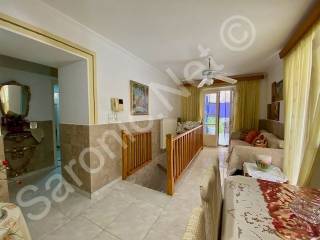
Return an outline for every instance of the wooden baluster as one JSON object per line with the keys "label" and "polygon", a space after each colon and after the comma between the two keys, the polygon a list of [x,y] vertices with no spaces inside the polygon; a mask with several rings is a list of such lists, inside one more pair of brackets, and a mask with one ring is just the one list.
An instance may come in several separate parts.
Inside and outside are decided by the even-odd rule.
{"label": "wooden baluster", "polygon": [[180,163],[179,174],[180,177],[182,170],[182,166],[184,155],[183,147],[184,148],[183,138],[184,137],[180,138],[181,153]]}
{"label": "wooden baluster", "polygon": [[180,138],[180,143],[181,155],[179,167],[179,177],[180,177],[182,170],[183,157],[184,153],[183,152],[183,146],[184,148],[183,143],[183,138],[184,137]]}
{"label": "wooden baluster", "polygon": [[170,134],[168,134],[166,138],[167,157],[167,194],[169,195],[173,195],[174,189],[174,185],[173,168],[173,154],[172,139],[172,135]]}
{"label": "wooden baluster", "polygon": [[179,168],[179,175],[177,176],[180,176],[181,172],[181,163],[183,160],[183,139],[182,138],[178,139],[180,140],[180,145],[179,143],[180,147],[180,153]]}
{"label": "wooden baluster", "polygon": [[147,136],[147,133],[143,133],[143,144],[142,142],[143,146],[143,150],[144,148],[143,153],[143,161],[146,162],[148,161],[147,157],[146,153],[147,154],[148,145],[146,140]]}
{"label": "wooden baluster", "polygon": [[138,153],[137,142],[137,137],[135,134],[134,139],[134,145],[135,153],[134,157],[135,163],[135,168],[139,167],[138,166],[138,155],[137,157]]}
{"label": "wooden baluster", "polygon": [[122,132],[122,162],[123,160],[122,166],[123,164],[122,173],[122,178],[123,180],[126,179],[127,175],[128,168],[127,170],[128,164],[127,166],[128,161],[127,154],[128,154],[127,147],[128,140],[127,142],[127,136],[123,130]]}
{"label": "wooden baluster", "polygon": [[187,166],[188,162],[189,158],[188,160],[188,153],[187,155],[188,147],[187,141],[188,137],[188,133],[185,137],[184,142],[185,142],[184,147],[185,145],[185,155],[184,168]]}
{"label": "wooden baluster", "polygon": [[146,145],[147,149],[146,154],[146,161],[150,161],[151,159],[149,157],[149,149],[151,146],[149,143],[149,134],[151,133],[147,133],[145,137]]}
{"label": "wooden baluster", "polygon": [[146,155],[146,160],[149,161],[152,159],[150,158],[149,157],[149,153],[148,152],[151,147],[151,143],[150,145],[148,138],[149,140],[149,133],[147,133],[146,136],[146,144],[147,148]]}
{"label": "wooden baluster", "polygon": [[175,166],[175,177],[178,178],[178,164],[180,157],[180,151],[179,140],[176,140],[175,142],[177,150],[177,157],[174,162]]}
{"label": "wooden baluster", "polygon": [[183,146],[184,144],[184,155],[183,168],[185,168],[187,161],[187,156],[186,152],[187,148],[187,144],[186,141],[187,135],[185,135],[183,140],[184,142]]}
{"label": "wooden baluster", "polygon": [[137,157],[137,167],[141,166],[140,165],[140,159],[139,154],[140,156],[139,140],[139,135],[136,135],[136,143]]}
{"label": "wooden baluster", "polygon": [[148,149],[149,151],[149,155],[148,159],[151,160],[152,158],[152,137],[151,133],[149,133],[148,137],[149,141],[148,139],[149,143],[149,147]]}
{"label": "wooden baluster", "polygon": [[186,145],[185,138],[186,140],[186,135],[182,138],[183,144],[182,143],[183,149],[183,158],[182,165],[181,174],[183,171],[184,165],[186,161],[186,153],[185,155],[186,151]]}
{"label": "wooden baluster", "polygon": [[179,154],[178,141],[176,140],[177,141],[173,141],[173,145],[175,149],[175,154],[173,159],[174,175],[175,179],[177,176],[177,163],[179,158]]}
{"label": "wooden baluster", "polygon": [[177,178],[178,178],[180,173],[180,169],[181,153],[181,142],[179,138],[177,142],[178,152],[178,157],[176,162],[177,166],[176,164],[177,168]]}
{"label": "wooden baluster", "polygon": [[130,137],[128,137],[127,146],[128,144],[128,155],[127,153],[128,159],[128,164],[127,162],[128,168],[129,173],[132,169],[132,161],[131,157],[132,153],[132,143]]}
{"label": "wooden baluster", "polygon": [[187,152],[188,156],[188,163],[191,162],[191,158],[192,160],[190,151],[191,149],[191,144],[190,140],[191,136],[192,133],[191,132],[188,136],[188,145],[187,143],[188,149],[187,148],[188,154]]}
{"label": "wooden baluster", "polygon": [[190,151],[191,147],[190,140],[191,132],[189,135],[188,133],[187,140],[187,157],[188,155],[187,159],[188,157],[188,162],[190,162],[190,158],[191,156]]}
{"label": "wooden baluster", "polygon": [[142,159],[141,154],[142,150],[141,145],[142,147],[141,142],[141,134],[139,134],[138,137],[138,152],[139,166],[143,165],[142,164]]}

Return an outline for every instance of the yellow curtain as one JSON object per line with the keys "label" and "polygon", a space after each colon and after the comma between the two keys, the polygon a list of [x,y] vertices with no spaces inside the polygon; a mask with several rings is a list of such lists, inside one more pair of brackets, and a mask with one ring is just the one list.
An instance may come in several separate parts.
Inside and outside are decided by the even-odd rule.
{"label": "yellow curtain", "polygon": [[190,95],[186,97],[184,96],[181,97],[181,120],[184,121],[201,121],[200,106],[200,91],[197,87],[191,86],[186,86],[187,90],[189,91]]}
{"label": "yellow curtain", "polygon": [[284,88],[285,92],[284,96],[285,110],[285,149],[284,170],[288,177],[291,184],[308,185],[311,178],[311,174],[320,142],[320,82],[319,73],[320,69],[319,64],[319,51],[314,48],[316,31],[320,29],[318,25],[305,37],[300,42],[284,60]]}
{"label": "yellow curtain", "polygon": [[259,107],[260,85],[260,80],[249,80],[247,81],[239,81],[236,86],[235,94],[234,99],[234,106],[233,127],[233,131],[238,131],[244,129],[257,129],[259,121]]}

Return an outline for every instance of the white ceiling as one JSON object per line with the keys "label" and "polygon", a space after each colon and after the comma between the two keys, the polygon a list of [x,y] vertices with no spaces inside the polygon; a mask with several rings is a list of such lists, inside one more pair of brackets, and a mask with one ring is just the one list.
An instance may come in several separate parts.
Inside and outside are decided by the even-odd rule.
{"label": "white ceiling", "polygon": [[[158,1],[146,0],[102,0],[41,0],[113,41],[161,70],[171,68],[177,76],[183,77],[183,70],[188,62],[200,59],[198,44],[211,49],[210,53],[216,62],[225,66],[224,71],[233,74],[239,74],[264,71],[276,52],[280,50],[294,27],[304,14],[312,0],[193,0],[162,0]],[[224,22],[234,16],[241,16],[249,19],[252,23],[256,33],[254,40],[248,48],[242,51],[232,51],[223,43],[220,33]],[[229,29],[234,37],[233,46],[236,40],[241,42],[245,30],[249,35],[253,32],[248,24],[243,24],[241,28],[236,25],[231,31],[227,24],[224,29]],[[238,18],[237,23],[245,22]],[[203,63],[207,62],[202,58]]]}
{"label": "white ceiling", "polygon": [[39,42],[6,30],[0,29],[0,55],[3,55],[16,58],[23,60],[40,64],[52,67],[58,68],[65,65],[81,60],[81,58],[58,49],[44,44]]}

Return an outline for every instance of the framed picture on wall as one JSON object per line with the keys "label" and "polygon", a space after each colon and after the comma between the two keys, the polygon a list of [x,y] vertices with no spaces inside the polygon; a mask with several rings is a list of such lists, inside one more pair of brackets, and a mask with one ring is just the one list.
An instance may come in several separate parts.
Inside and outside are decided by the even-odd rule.
{"label": "framed picture on wall", "polygon": [[134,115],[148,115],[149,113],[149,88],[148,86],[131,80],[130,83],[130,94],[131,110],[131,114]]}
{"label": "framed picture on wall", "polygon": [[272,102],[282,101],[283,99],[283,80],[282,80],[278,82],[273,82],[272,85]]}
{"label": "framed picture on wall", "polygon": [[279,115],[280,111],[280,102],[273,102],[275,103],[268,104],[268,119],[272,120],[279,121],[280,117],[279,119],[280,113]]}

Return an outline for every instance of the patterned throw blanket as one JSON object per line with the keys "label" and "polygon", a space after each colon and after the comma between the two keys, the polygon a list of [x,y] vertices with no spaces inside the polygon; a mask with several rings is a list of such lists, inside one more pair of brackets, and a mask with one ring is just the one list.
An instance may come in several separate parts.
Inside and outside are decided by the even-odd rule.
{"label": "patterned throw blanket", "polygon": [[318,225],[312,224],[295,215],[291,210],[290,205],[295,199],[299,195],[303,194],[308,195],[319,196],[316,200],[320,203],[320,190],[304,188],[294,186],[290,185],[271,182],[262,180],[258,180],[259,185],[262,192],[268,208],[270,216],[272,217],[272,222],[279,236],[284,239],[299,239],[303,240],[316,239],[320,239],[320,224]]}

